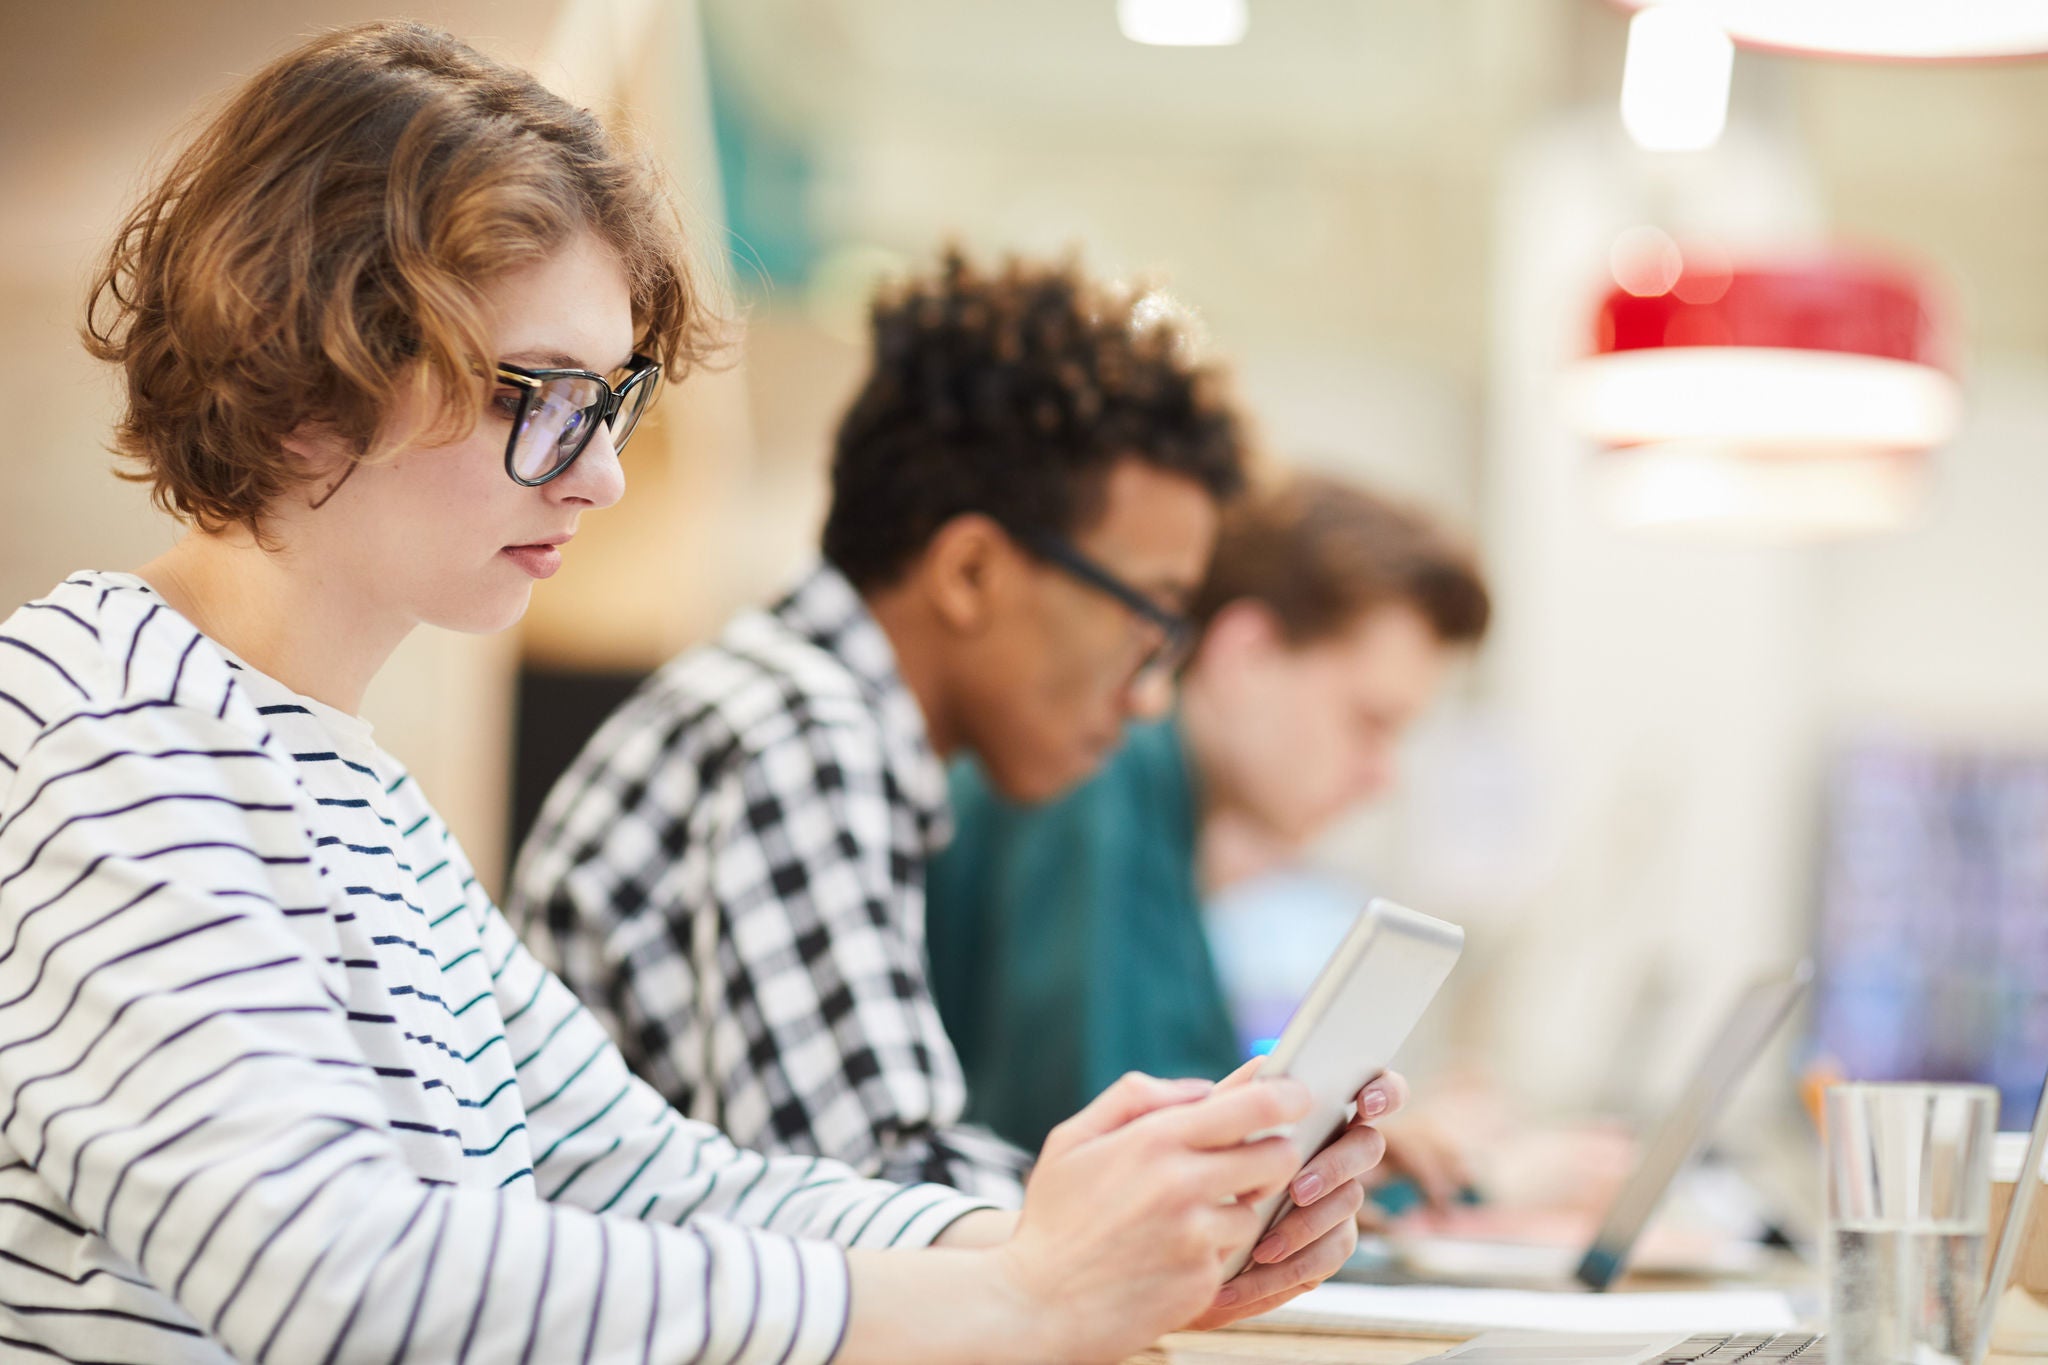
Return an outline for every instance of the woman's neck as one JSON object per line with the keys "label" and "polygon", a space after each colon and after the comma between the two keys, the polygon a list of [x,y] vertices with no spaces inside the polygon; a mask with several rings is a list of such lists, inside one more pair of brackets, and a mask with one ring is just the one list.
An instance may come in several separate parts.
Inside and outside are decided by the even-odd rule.
{"label": "woman's neck", "polygon": [[358,713],[370,681],[411,629],[412,622],[394,619],[346,582],[324,578],[314,566],[295,562],[289,551],[266,551],[245,531],[190,532],[166,553],[138,569],[138,575],[212,640],[290,689],[349,714]]}
{"label": "woman's neck", "polygon": [[1205,897],[1286,863],[1299,853],[1297,845],[1271,830],[1233,785],[1222,741],[1227,721],[1196,668],[1184,678],[1179,700],[1184,742],[1201,797],[1198,843],[1198,874]]}

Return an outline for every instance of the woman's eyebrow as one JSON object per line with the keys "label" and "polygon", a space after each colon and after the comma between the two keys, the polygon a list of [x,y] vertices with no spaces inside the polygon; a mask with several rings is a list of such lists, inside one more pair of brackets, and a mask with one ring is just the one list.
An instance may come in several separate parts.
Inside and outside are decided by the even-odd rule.
{"label": "woman's eyebrow", "polygon": [[563,368],[589,370],[596,373],[609,374],[629,366],[632,358],[630,354],[623,360],[608,368],[593,367],[581,358],[559,351],[527,350],[506,355],[505,360],[535,368]]}

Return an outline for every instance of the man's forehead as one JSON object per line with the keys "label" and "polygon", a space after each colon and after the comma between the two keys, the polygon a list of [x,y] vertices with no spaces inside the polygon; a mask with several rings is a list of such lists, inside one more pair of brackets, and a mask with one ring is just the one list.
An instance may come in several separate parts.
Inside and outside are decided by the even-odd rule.
{"label": "man's forehead", "polygon": [[1132,458],[1120,462],[1107,473],[1092,516],[1075,538],[1077,545],[1135,574],[1148,572],[1166,581],[1193,584],[1205,570],[1221,514],[1215,496],[1195,478]]}

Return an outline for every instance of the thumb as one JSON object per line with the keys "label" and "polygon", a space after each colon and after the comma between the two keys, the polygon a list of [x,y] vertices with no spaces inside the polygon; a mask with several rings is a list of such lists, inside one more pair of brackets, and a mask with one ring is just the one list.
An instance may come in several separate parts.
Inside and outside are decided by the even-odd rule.
{"label": "thumb", "polygon": [[1242,1064],[1218,1083],[1218,1088],[1230,1088],[1248,1081],[1258,1074],[1266,1058],[1262,1055],[1253,1057]]}
{"label": "thumb", "polygon": [[1053,1129],[1046,1139],[1042,1159],[1108,1134],[1149,1113],[1202,1098],[1215,1088],[1212,1082],[1200,1079],[1163,1080],[1131,1071],[1107,1088],[1079,1113]]}

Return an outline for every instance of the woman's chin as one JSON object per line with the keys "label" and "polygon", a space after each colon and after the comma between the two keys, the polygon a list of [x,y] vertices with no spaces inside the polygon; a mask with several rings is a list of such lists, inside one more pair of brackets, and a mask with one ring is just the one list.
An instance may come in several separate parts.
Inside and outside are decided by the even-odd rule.
{"label": "woman's chin", "polygon": [[509,586],[499,586],[462,602],[448,603],[425,619],[428,624],[460,633],[482,635],[499,633],[517,624],[528,610],[534,585],[529,581]]}

